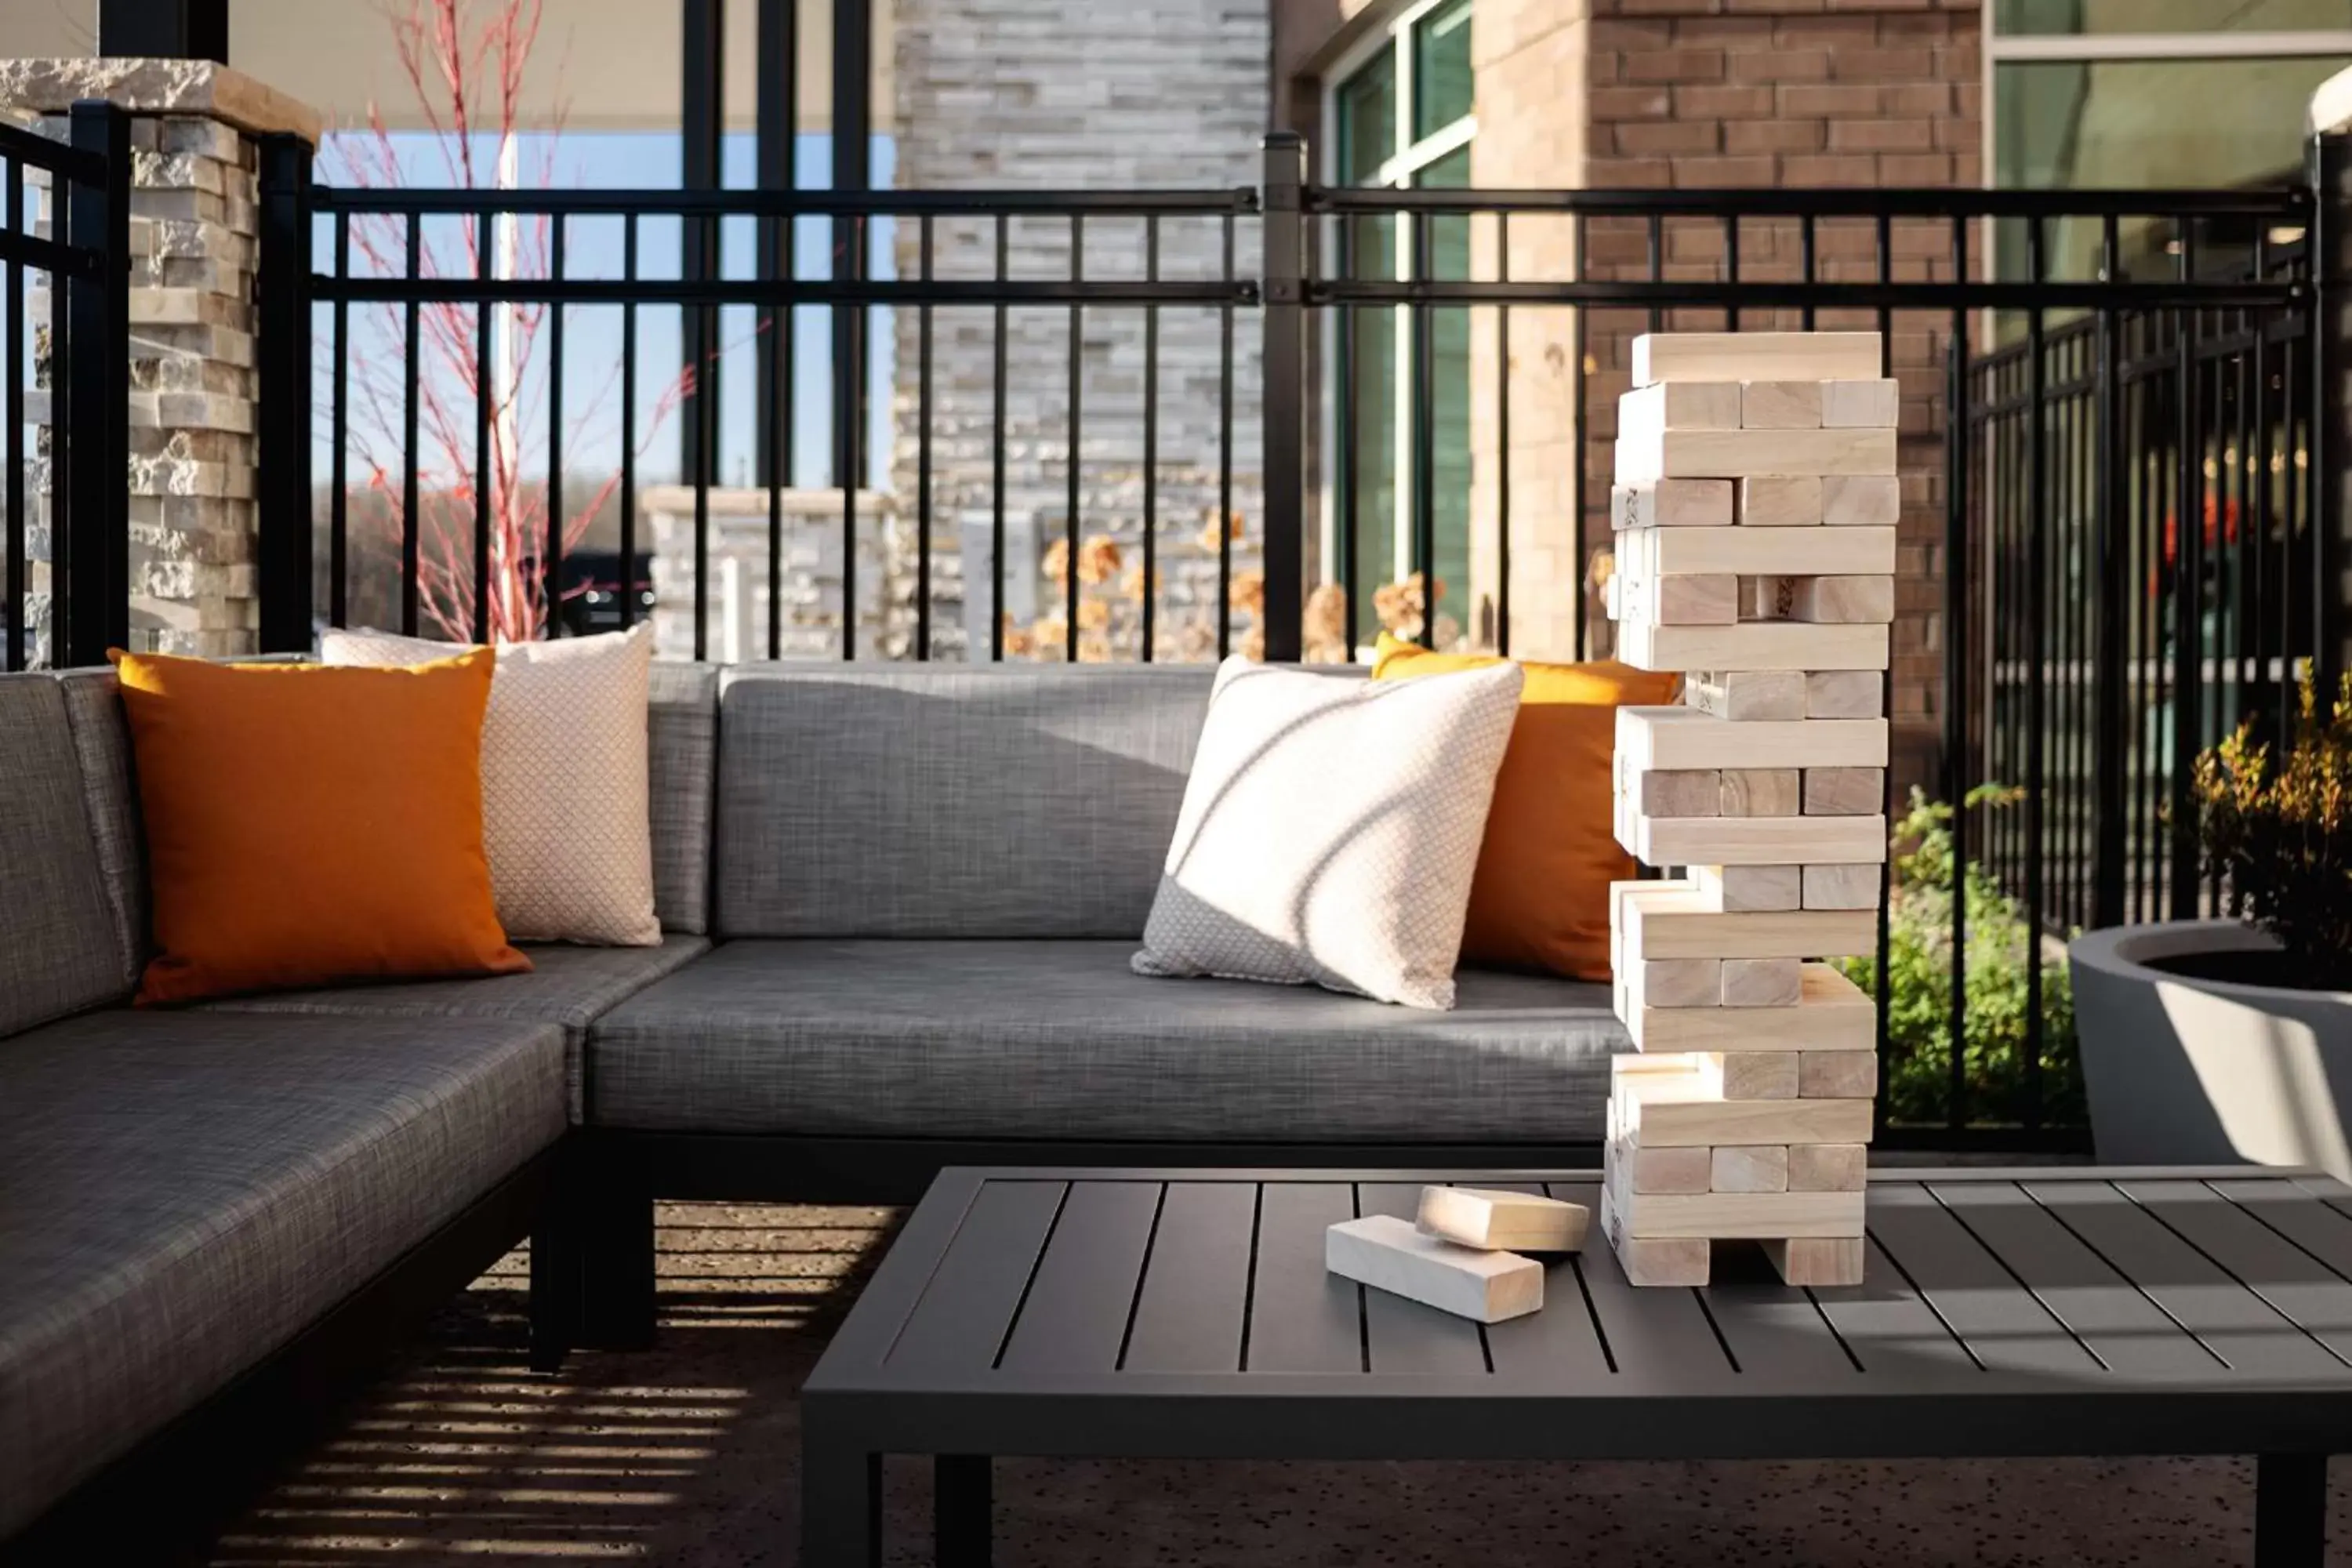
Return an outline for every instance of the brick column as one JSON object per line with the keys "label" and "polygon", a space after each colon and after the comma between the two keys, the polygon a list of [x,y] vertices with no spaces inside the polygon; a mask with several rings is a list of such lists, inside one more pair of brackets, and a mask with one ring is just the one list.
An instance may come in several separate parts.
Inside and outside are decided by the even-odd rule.
{"label": "brick column", "polygon": [[[257,647],[255,340],[256,135],[289,131],[315,143],[320,129],[318,114],[230,68],[205,60],[72,58],[0,61],[0,110],[39,114],[41,129],[63,139],[65,109],[78,99],[107,99],[133,113],[131,429],[129,435],[132,643],[141,648],[206,656],[248,655]],[[307,421],[289,413],[289,439],[308,439]],[[46,529],[34,531],[34,555],[47,558]],[[27,405],[35,419],[47,418],[46,397]],[[37,589],[47,567],[34,566]]]}

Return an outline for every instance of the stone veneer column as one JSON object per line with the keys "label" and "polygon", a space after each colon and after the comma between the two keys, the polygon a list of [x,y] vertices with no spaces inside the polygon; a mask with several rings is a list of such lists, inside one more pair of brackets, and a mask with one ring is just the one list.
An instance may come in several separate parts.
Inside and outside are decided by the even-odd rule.
{"label": "stone veneer column", "polygon": [[[40,129],[63,139],[66,110],[75,100],[107,99],[132,113],[130,468],[131,636],[139,648],[205,656],[247,655],[256,650],[256,473],[260,411],[255,403],[256,137],[290,132],[316,145],[320,123],[316,112],[220,64],[173,59],[69,58],[0,61],[0,110],[41,116]],[[46,575],[47,528],[33,530],[36,587]],[[281,424],[293,439],[309,439],[307,411],[288,411]],[[47,414],[46,397],[27,404],[37,418]]]}

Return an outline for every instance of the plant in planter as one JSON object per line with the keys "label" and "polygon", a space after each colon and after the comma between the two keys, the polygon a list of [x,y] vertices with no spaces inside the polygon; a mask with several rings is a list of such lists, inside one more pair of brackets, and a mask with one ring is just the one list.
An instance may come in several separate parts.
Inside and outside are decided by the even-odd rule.
{"label": "plant in planter", "polygon": [[2199,759],[2193,784],[2205,872],[2224,884],[2245,919],[2189,921],[2086,933],[2070,948],[2095,1136],[2102,1159],[2137,1163],[2230,1162],[2318,1165],[2352,1179],[2352,1142],[2346,1126],[2352,1102],[2352,678],[2324,715],[2306,679],[2294,743],[2276,754],[2244,728]]}

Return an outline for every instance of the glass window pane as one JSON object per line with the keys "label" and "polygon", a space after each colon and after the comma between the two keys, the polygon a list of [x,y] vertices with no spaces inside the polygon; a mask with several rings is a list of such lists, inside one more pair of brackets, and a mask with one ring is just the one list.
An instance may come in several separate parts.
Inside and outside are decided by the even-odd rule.
{"label": "glass window pane", "polygon": [[1339,96],[1339,179],[1341,184],[1366,184],[1376,180],[1379,169],[1395,152],[1395,68],[1393,53],[1386,48],[1340,86]]}
{"label": "glass window pane", "polygon": [[1471,113],[1474,99],[1470,48],[1472,15],[1469,0],[1459,0],[1423,18],[1413,28],[1413,136],[1418,141]]}
{"label": "glass window pane", "polygon": [[[1430,320],[1432,401],[1431,420],[1434,549],[1433,567],[1431,642],[1435,647],[1452,647],[1475,628],[1470,582],[1470,529],[1472,478],[1471,418],[1471,311],[1466,306],[1433,309]],[[1439,279],[1466,279],[1470,275],[1469,218],[1464,217],[1432,218],[1430,239],[1432,271]],[[1423,187],[1466,188],[1470,184],[1470,153],[1464,147],[1421,170],[1415,183]]]}
{"label": "glass window pane", "polygon": [[2352,28],[2352,0],[1999,0],[1993,16],[1996,31],[2007,36],[2092,36],[2207,32],[2298,31]]}

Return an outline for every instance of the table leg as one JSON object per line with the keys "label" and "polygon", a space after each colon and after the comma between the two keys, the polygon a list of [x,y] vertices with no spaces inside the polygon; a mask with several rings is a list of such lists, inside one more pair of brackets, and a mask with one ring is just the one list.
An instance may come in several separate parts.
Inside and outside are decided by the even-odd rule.
{"label": "table leg", "polygon": [[881,1559],[881,1455],[811,1441],[804,1427],[802,1466],[802,1568],[878,1568]]}
{"label": "table leg", "polygon": [[992,1556],[992,1460],[988,1455],[942,1455],[935,1458],[935,1552],[938,1568],[988,1568]]}
{"label": "table leg", "polygon": [[2255,1568],[2320,1568],[2325,1555],[2327,1509],[2326,1455],[2295,1454],[2263,1454],[2257,1458],[2256,1531]]}

